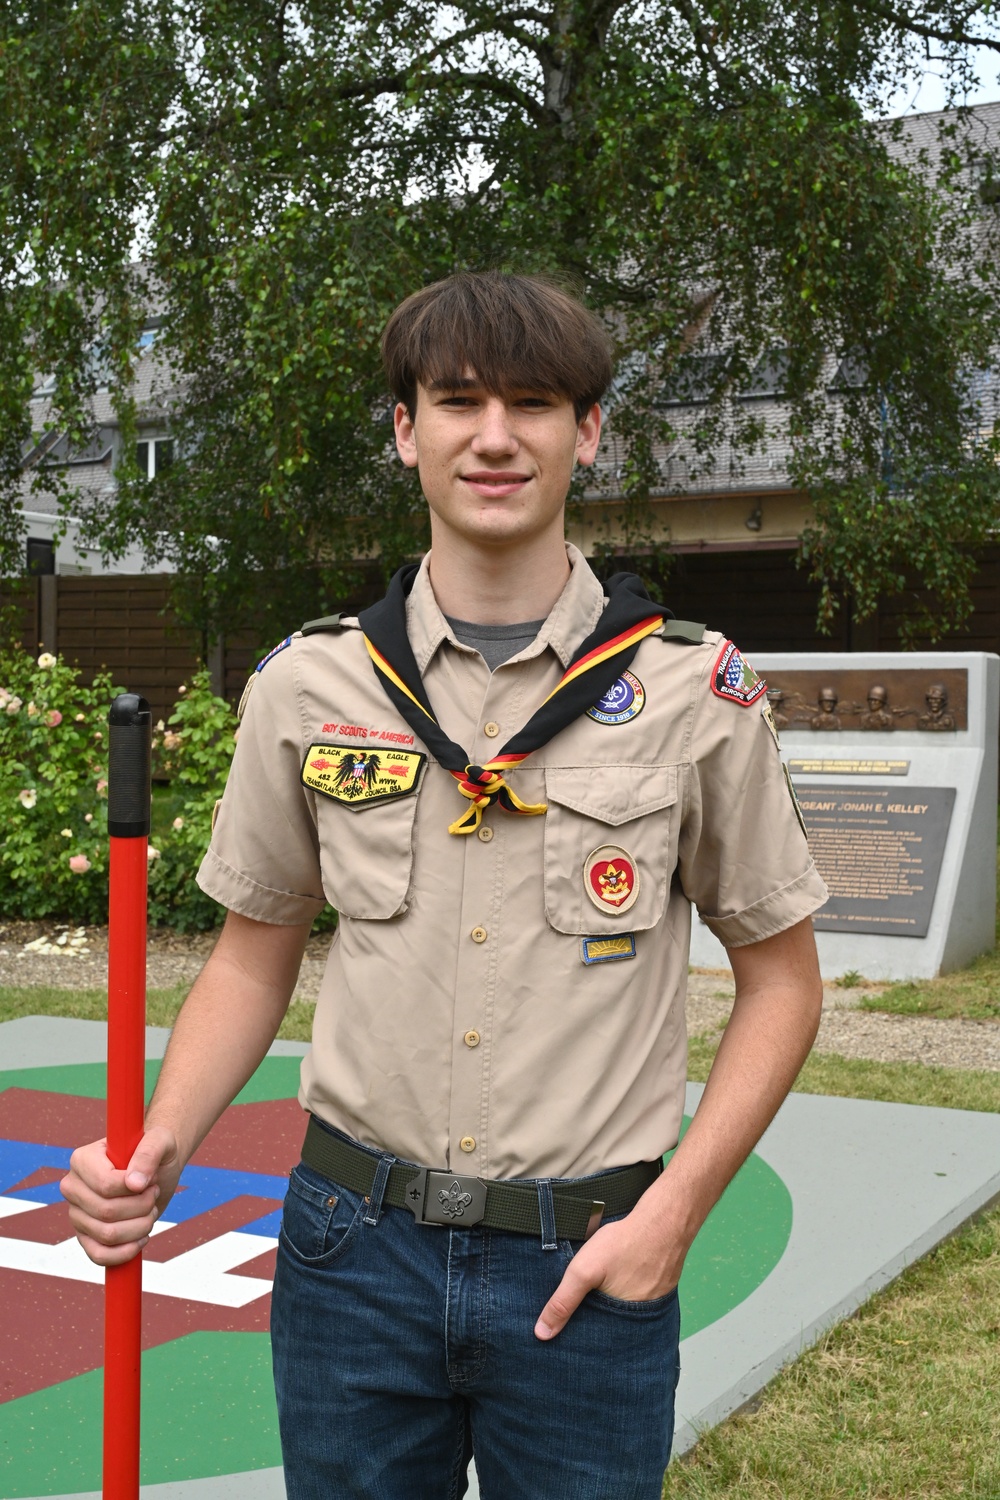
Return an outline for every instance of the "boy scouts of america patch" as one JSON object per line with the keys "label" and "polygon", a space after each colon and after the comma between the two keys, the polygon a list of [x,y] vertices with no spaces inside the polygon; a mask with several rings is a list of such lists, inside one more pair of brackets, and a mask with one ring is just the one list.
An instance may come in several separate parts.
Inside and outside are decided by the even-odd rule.
{"label": "boy scouts of america patch", "polygon": [[754,670],[731,641],[726,641],[713,670],[712,691],[719,697],[726,698],[745,706],[756,702],[767,689],[767,684]]}
{"label": "boy scouts of america patch", "polygon": [[599,910],[615,915],[622,914],[634,906],[639,890],[639,874],[634,861],[624,850],[616,846],[602,846],[590,854],[584,862],[584,886],[588,897]]}
{"label": "boy scouts of america patch", "polygon": [[392,751],[374,752],[342,746],[311,745],[306,755],[301,772],[301,783],[315,792],[344,804],[353,810],[360,810],[409,795],[417,789],[426,756],[419,752]]}
{"label": "boy scouts of america patch", "polygon": [[608,690],[587,712],[587,716],[602,724],[621,724],[637,717],[644,707],[645,699],[644,689],[638,678],[627,670],[612,685]]}

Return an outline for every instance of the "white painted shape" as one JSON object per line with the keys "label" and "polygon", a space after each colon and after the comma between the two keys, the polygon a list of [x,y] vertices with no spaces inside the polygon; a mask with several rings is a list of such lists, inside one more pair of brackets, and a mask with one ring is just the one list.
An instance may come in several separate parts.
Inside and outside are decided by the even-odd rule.
{"label": "white painted shape", "polygon": [[26,1211],[46,1206],[38,1202],[0,1195],[0,1219],[13,1216]]}
{"label": "white painted shape", "polygon": [[[696,1441],[698,1432],[719,1422],[753,1396],[786,1364],[903,1270],[1000,1195],[1000,1117],[990,1114],[796,1094],[788,1098],[756,1150],[788,1186],[794,1205],[790,1242],[779,1264],[751,1296],[717,1322],[682,1342],[674,1453],[682,1453]],[[703,1086],[688,1084],[686,1109],[694,1112]]]}
{"label": "white painted shape", "polygon": [[[234,1309],[241,1308],[270,1292],[272,1282],[266,1278],[228,1275],[233,1269],[278,1246],[276,1239],[232,1230],[165,1263],[143,1262],[143,1291]],[[103,1285],[104,1271],[87,1257],[74,1236],[53,1246],[0,1237],[0,1268]]]}

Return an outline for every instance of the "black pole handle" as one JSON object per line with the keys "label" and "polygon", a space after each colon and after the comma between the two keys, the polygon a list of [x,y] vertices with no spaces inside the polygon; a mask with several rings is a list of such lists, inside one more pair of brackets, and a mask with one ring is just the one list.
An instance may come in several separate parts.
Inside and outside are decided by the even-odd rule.
{"label": "black pole handle", "polygon": [[122,693],[114,699],[109,714],[108,827],[110,836],[124,838],[148,837],[150,828],[151,786],[151,747],[152,717],[148,702],[136,693]]}

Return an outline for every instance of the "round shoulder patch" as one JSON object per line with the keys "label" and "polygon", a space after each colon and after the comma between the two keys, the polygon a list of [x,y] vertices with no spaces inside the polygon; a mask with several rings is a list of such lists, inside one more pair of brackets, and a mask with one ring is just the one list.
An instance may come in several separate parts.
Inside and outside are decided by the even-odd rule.
{"label": "round shoulder patch", "polygon": [[627,722],[640,714],[645,704],[645,692],[642,684],[633,673],[626,671],[618,678],[601,698],[587,711],[587,716],[602,724],[615,725]]}
{"label": "round shoulder patch", "polygon": [[726,641],[713,667],[711,685],[714,694],[745,706],[755,703],[767,690],[766,681],[758,675],[732,641]]}

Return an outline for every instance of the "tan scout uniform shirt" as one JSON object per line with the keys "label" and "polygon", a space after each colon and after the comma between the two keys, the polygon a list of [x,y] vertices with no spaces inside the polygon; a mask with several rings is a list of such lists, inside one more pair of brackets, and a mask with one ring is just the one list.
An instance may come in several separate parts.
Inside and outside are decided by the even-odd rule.
{"label": "tan scout uniform shirt", "polygon": [[[213,838],[197,879],[205,892],[240,915],[280,925],[310,921],[328,901],[341,915],[326,967],[299,1096],[304,1107],[354,1138],[415,1162],[497,1178],[580,1175],[655,1157],[675,1144],[682,1113],[686,1064],[685,1003],[691,900],[723,944],[736,947],[774,935],[812,913],[826,898],[786,788],[776,746],[760,709],[716,697],[710,683],[724,638],[711,633],[697,646],[652,637],[642,642],[630,668],[646,692],[641,714],[619,725],[579,718],[509,776],[525,803],[548,802],[548,814],[529,818],[490,808],[477,835],[453,836],[447,830],[464,805],[451,774],[430,761],[416,794],[356,809],[303,788],[299,774],[310,745],[422,749],[377,682],[359,629],[294,638],[262,671],[251,693]],[[479,653],[456,643],[433,596],[425,561],[408,600],[408,635],[432,705],[444,731],[481,762],[497,751],[550,691],[602,611],[605,595],[582,555],[570,547],[571,577],[534,643],[491,675]],[[602,845],[622,850],[639,876],[637,900],[626,910],[598,909],[585,890],[584,862]],[[633,934],[635,957],[585,965],[584,938]]]}

